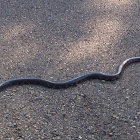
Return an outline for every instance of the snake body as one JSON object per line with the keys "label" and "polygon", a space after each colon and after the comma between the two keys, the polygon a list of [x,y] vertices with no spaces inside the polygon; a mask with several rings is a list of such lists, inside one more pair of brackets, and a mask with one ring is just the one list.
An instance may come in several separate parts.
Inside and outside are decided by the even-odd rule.
{"label": "snake body", "polygon": [[84,80],[93,79],[97,79],[109,81],[113,81],[118,79],[122,76],[122,72],[123,72],[125,67],[131,64],[131,63],[140,62],[140,57],[133,57],[131,58],[130,58],[124,61],[118,68],[115,74],[110,75],[102,73],[96,73],[94,72],[85,74],[80,76],[64,82],[54,82],[38,78],[22,78],[9,80],[4,82],[0,84],[0,90],[8,87],[14,85],[32,84],[35,84],[45,86],[49,88],[61,89],[62,88],[67,88],[67,87],[75,85],[83,81]]}

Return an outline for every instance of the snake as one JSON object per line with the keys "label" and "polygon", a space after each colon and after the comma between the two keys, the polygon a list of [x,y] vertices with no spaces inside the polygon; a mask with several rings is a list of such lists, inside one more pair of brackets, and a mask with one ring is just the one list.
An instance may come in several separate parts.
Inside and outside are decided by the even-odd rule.
{"label": "snake", "polygon": [[4,89],[10,86],[17,85],[32,84],[45,86],[46,87],[55,89],[68,88],[68,87],[76,85],[83,81],[91,79],[96,79],[108,81],[114,81],[118,79],[120,79],[120,77],[121,77],[124,70],[124,68],[125,68],[129,65],[133,63],[140,62],[140,57],[131,57],[133,58],[129,58],[124,61],[119,65],[115,74],[110,74],[110,75],[99,72],[95,72],[87,73],[78,77],[72,79],[67,81],[61,82],[54,82],[47,80],[39,78],[20,78],[9,80],[6,81],[0,84],[0,90]]}

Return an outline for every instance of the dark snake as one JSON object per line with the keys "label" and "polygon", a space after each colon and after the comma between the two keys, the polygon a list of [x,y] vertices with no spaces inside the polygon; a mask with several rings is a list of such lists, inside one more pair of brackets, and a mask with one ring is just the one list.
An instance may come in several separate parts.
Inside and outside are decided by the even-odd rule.
{"label": "dark snake", "polygon": [[108,81],[113,81],[119,79],[121,77],[125,67],[131,64],[136,62],[140,62],[140,57],[133,57],[131,58],[130,58],[124,61],[118,68],[115,74],[110,75],[102,73],[96,73],[94,72],[85,74],[80,76],[64,82],[53,82],[46,80],[38,78],[24,78],[14,79],[6,81],[1,84],[0,85],[0,90],[1,90],[10,86],[15,85],[32,84],[40,85],[45,86],[49,88],[61,89],[62,88],[67,88],[67,87],[75,85],[85,80],[92,79],[98,79]]}

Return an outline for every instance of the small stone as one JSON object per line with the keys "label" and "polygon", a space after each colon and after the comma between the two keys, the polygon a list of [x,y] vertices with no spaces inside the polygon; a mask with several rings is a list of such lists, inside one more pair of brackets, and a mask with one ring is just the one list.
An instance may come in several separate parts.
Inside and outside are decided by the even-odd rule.
{"label": "small stone", "polygon": [[86,98],[86,95],[85,94],[81,94],[82,97],[85,98]]}
{"label": "small stone", "polygon": [[140,112],[137,112],[138,115],[140,115]]}
{"label": "small stone", "polygon": [[79,139],[83,139],[82,138],[79,134]]}
{"label": "small stone", "polygon": [[109,132],[108,134],[109,136],[113,136],[113,133]]}
{"label": "small stone", "polygon": [[118,119],[120,118],[115,115],[113,115],[114,118]]}
{"label": "small stone", "polygon": [[113,129],[117,128],[113,125],[112,128]]}
{"label": "small stone", "polygon": [[63,112],[63,117],[67,116],[66,115],[66,112]]}
{"label": "small stone", "polygon": [[129,99],[129,96],[126,96],[126,99]]}

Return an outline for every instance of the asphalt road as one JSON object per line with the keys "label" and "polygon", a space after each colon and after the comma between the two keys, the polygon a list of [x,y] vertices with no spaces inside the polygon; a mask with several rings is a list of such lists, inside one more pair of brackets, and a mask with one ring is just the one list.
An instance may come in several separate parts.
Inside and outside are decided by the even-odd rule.
{"label": "asphalt road", "polygon": [[[47,79],[53,81],[64,81],[88,72],[103,72],[109,74],[114,73],[118,65],[127,58],[136,56],[140,56],[140,2],[137,0],[85,0],[32,0],[28,1],[18,0],[0,0],[0,82],[10,79],[17,78],[33,77]],[[27,85],[19,86],[13,86],[6,89],[0,93],[0,139],[3,140],[140,140],[140,64],[136,63],[126,68],[124,74],[120,80],[113,82],[94,80],[87,81],[76,86],[61,90],[50,89],[40,86]]]}

